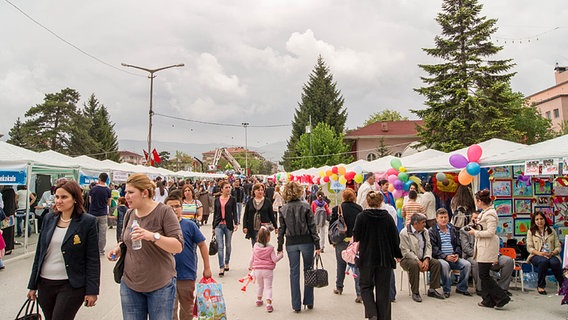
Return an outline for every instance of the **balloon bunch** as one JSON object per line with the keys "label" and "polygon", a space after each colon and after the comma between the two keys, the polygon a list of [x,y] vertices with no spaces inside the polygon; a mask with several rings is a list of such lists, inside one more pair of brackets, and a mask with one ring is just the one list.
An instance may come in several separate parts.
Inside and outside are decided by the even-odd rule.
{"label": "balloon bunch", "polygon": [[461,185],[467,185],[471,183],[474,177],[480,173],[480,168],[479,161],[481,157],[482,153],[482,149],[478,144],[474,144],[467,148],[467,158],[460,154],[452,154],[449,159],[450,164],[455,168],[462,169],[458,176],[458,180]]}
{"label": "balloon bunch", "polygon": [[354,171],[347,171],[344,166],[335,166],[325,171],[321,170],[319,173],[319,177],[315,179],[317,184],[323,183],[327,183],[331,181],[338,181],[341,185],[345,185],[349,181],[353,180],[358,183],[360,183],[363,181],[362,170],[360,167],[356,167]]}

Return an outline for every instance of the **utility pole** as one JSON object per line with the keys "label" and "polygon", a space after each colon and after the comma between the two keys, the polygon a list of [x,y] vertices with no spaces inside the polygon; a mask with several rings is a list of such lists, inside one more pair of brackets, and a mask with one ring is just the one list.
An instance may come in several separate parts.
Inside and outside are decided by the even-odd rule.
{"label": "utility pole", "polygon": [[244,126],[245,132],[245,176],[249,177],[248,176],[248,145],[247,132],[247,128],[249,125],[249,123],[247,122],[243,122],[242,125]]}

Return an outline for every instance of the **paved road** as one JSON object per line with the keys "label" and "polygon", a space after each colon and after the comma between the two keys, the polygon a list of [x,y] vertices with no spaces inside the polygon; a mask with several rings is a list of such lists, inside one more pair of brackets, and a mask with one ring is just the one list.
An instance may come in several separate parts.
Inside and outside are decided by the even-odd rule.
{"label": "paved road", "polygon": [[[267,319],[289,319],[289,317],[307,319],[364,319],[363,305],[354,303],[355,296],[351,277],[347,276],[343,295],[334,295],[332,291],[335,278],[335,256],[332,250],[327,250],[323,255],[324,264],[330,275],[330,287],[315,289],[315,309],[302,311],[299,315],[293,313],[290,302],[288,270],[288,261],[286,257],[278,263],[275,271],[274,292],[274,304],[275,311],[271,314],[267,314],[263,307],[259,308],[255,307],[255,285],[250,285],[246,293],[240,291],[241,285],[237,280],[247,274],[247,266],[250,256],[250,243],[239,230],[233,237],[233,249],[231,265],[231,271],[227,272],[224,278],[216,279],[223,285],[229,320]],[[393,319],[408,320],[420,319],[453,320],[462,317],[466,319],[497,319],[501,320],[538,319],[568,319],[568,306],[560,306],[560,296],[550,293],[555,291],[555,286],[548,285],[549,296],[538,295],[534,290],[524,293],[512,289],[513,301],[502,311],[477,307],[478,297],[469,297],[454,295],[445,301],[426,297],[422,303],[415,303],[409,298],[405,275],[402,292],[400,292],[400,280],[397,280],[397,302],[393,304]],[[33,258],[31,253],[25,254],[21,248],[6,258],[6,270],[0,272],[0,319],[13,319],[24,301],[27,290],[26,288]],[[113,320],[122,318],[118,285],[114,283],[112,275],[113,264],[103,259],[102,267],[101,293],[96,307],[90,308],[81,307],[77,319]],[[107,251],[115,242],[115,229],[107,231]],[[214,276],[218,273],[218,263],[215,255],[212,260]],[[210,224],[201,229],[209,239],[211,233]],[[400,268],[395,273],[396,277],[400,277]],[[33,236],[31,243],[36,242]],[[273,235],[272,244],[276,240]]]}

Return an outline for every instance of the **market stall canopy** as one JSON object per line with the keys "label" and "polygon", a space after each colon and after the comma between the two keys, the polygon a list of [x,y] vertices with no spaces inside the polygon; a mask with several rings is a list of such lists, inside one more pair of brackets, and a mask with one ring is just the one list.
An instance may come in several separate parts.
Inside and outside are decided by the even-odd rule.
{"label": "market stall canopy", "polygon": [[407,171],[415,171],[415,168],[419,168],[433,159],[444,156],[449,157],[449,154],[444,153],[444,152],[432,149],[429,149],[407,156],[401,158],[402,165],[406,168]]}
{"label": "market stall canopy", "polygon": [[32,151],[10,144],[6,142],[0,141],[0,165],[4,165],[25,164],[34,162],[42,156],[39,153]]}
{"label": "market stall canopy", "polygon": [[363,171],[379,173],[386,172],[390,167],[391,169],[390,161],[397,157],[391,156],[390,155],[372,161],[369,163],[368,170],[363,169]]}
{"label": "market stall canopy", "polygon": [[[554,159],[568,157],[568,135],[564,135],[559,137],[535,144],[526,146],[523,148],[499,155],[490,159],[491,166],[502,165],[520,165],[525,163],[525,161],[534,160]],[[484,162],[481,166],[487,166]]]}

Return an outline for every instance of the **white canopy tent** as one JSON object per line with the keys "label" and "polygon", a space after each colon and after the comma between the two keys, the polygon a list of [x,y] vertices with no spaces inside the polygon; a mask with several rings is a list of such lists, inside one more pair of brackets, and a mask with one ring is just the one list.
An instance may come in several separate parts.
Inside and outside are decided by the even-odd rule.
{"label": "white canopy tent", "polygon": [[[525,161],[532,160],[538,160],[568,157],[568,135],[564,135],[559,137],[535,144],[526,146],[510,152],[498,155],[490,159],[490,163],[494,165],[520,165],[525,163]],[[482,166],[486,166],[484,162]]]}

